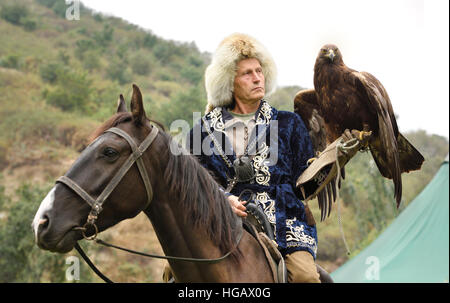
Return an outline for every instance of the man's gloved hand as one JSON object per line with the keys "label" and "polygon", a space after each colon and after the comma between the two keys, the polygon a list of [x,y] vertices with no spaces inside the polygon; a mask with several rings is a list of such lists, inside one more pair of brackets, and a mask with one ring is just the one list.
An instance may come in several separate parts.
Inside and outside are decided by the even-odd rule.
{"label": "man's gloved hand", "polygon": [[[367,147],[371,132],[365,131],[351,130],[346,129],[340,137],[330,144],[319,154],[318,158],[311,162],[307,168],[302,173],[297,180],[296,185],[300,190],[303,196],[306,201],[318,196],[319,205],[323,205],[321,209],[331,209],[331,205],[329,208],[324,208],[324,205],[329,203],[335,199],[336,195],[335,185],[340,180],[336,180],[337,175],[349,160],[360,150]],[[326,194],[318,195],[327,187]],[[313,189],[313,192],[308,189]],[[323,218],[324,212],[321,217]]]}
{"label": "man's gloved hand", "polygon": [[[339,157],[344,156],[344,159],[339,159],[343,165],[349,161],[357,152],[357,151],[365,148],[368,144],[368,142],[371,136],[372,132],[354,130],[345,129],[341,137],[343,142],[342,143],[345,151],[339,153]],[[357,141],[360,144],[356,144]]]}

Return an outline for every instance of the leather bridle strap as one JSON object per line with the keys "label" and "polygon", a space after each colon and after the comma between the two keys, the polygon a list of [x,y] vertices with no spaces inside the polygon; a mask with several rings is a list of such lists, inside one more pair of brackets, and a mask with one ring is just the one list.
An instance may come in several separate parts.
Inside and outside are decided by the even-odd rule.
{"label": "leather bridle strap", "polygon": [[[127,161],[132,161],[130,168],[135,160],[137,165],[146,189],[147,195],[147,206],[149,205],[153,197],[153,192],[149,177],[143,160],[141,156],[143,154],[153,141],[158,133],[158,127],[153,127],[152,131],[142,142],[139,147],[136,144],[132,138],[125,132],[118,128],[114,127],[107,130],[107,132],[111,132],[124,138],[129,144],[132,150],[132,153]],[[118,183],[122,177],[116,182]]]}
{"label": "leather bridle strap", "polygon": [[[106,246],[126,251],[132,253],[148,257],[158,258],[172,260],[192,262],[215,263],[222,261],[230,255],[238,246],[242,237],[243,231],[241,226],[235,246],[224,255],[218,258],[205,259],[199,258],[176,257],[172,256],[163,256],[144,253],[117,246],[103,241],[99,239],[95,239],[98,231],[95,222],[99,214],[102,210],[102,205],[116,187],[132,165],[136,162],[147,192],[147,204],[145,208],[151,203],[153,196],[153,191],[142,157],[141,157],[157,136],[158,132],[158,127],[153,127],[151,132],[138,147],[135,141],[126,132],[116,127],[112,127],[104,132],[111,132],[125,139],[128,143],[133,151],[104,189],[100,195],[95,199],[90,195],[75,182],[68,177],[62,176],[55,181],[65,184],[74,191],[85,201],[92,207],[86,223],[83,227],[75,227],[74,229],[82,230],[83,237],[89,240],[95,240],[96,243]],[[112,281],[102,274],[89,259],[77,242],[75,248],[87,263],[105,282],[112,283]],[[93,225],[95,229],[95,234],[92,238],[85,235],[86,226]]]}
{"label": "leather bridle strap", "polygon": [[154,140],[158,133],[158,127],[153,127],[150,133],[138,147],[132,138],[125,132],[119,128],[113,127],[104,132],[111,132],[125,139],[133,150],[131,154],[104,189],[100,195],[95,199],[90,195],[75,182],[68,177],[62,176],[55,181],[65,184],[73,190],[85,201],[91,206],[91,211],[86,222],[89,224],[94,225],[97,218],[102,209],[103,204],[133,164],[136,162],[147,193],[147,203],[145,208],[147,208],[153,197],[153,192],[151,184],[141,156]]}

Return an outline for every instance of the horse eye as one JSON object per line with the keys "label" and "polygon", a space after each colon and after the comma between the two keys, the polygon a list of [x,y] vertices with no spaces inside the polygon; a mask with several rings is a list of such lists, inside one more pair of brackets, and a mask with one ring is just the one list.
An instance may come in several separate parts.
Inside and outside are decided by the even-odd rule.
{"label": "horse eye", "polygon": [[107,157],[111,158],[116,156],[117,154],[118,156],[118,152],[114,149],[110,147],[106,147],[103,151],[102,154]]}

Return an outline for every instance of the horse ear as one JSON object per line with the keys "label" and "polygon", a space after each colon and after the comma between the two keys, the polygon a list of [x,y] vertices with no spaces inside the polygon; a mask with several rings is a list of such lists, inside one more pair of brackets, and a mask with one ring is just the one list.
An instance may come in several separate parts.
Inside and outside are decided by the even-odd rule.
{"label": "horse ear", "polygon": [[127,109],[126,104],[124,98],[122,94],[120,94],[119,99],[117,103],[117,113],[122,112],[127,112]]}
{"label": "horse ear", "polygon": [[137,85],[133,84],[133,91],[131,101],[131,109],[133,120],[137,125],[139,125],[145,123],[146,119],[146,115],[144,109],[142,97],[140,90]]}

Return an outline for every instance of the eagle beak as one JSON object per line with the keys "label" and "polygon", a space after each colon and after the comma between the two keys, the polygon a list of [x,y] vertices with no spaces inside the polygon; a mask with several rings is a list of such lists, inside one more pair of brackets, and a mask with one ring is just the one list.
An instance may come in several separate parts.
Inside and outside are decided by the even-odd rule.
{"label": "eagle beak", "polygon": [[329,50],[326,56],[326,57],[330,59],[331,62],[333,62],[335,55],[334,51],[333,50]]}

